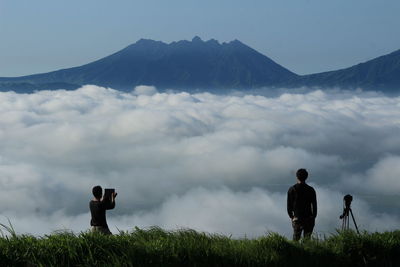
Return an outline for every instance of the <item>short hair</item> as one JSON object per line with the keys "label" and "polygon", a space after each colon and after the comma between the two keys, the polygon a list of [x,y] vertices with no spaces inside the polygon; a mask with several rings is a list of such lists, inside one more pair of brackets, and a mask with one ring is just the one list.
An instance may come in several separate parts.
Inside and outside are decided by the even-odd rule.
{"label": "short hair", "polygon": [[298,171],[297,169],[296,176],[300,181],[304,182],[308,177],[308,173],[306,169],[299,169]]}
{"label": "short hair", "polygon": [[102,196],[102,187],[100,185],[96,185],[98,186],[94,186],[92,189],[92,192],[95,198],[100,199]]}

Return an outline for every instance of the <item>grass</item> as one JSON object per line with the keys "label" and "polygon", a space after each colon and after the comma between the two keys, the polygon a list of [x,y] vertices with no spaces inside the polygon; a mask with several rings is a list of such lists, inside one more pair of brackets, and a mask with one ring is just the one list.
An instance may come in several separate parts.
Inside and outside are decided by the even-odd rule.
{"label": "grass", "polygon": [[272,233],[256,239],[235,239],[222,235],[202,233],[191,230],[167,231],[155,227],[145,230],[137,228],[130,232],[121,232],[117,235],[109,236],[93,233],[82,233],[78,235],[66,232],[55,233],[41,237],[36,237],[29,235],[16,235],[12,228],[8,227],[9,235],[1,235],[0,240],[0,266],[325,266],[400,266],[400,231],[377,233],[369,233],[365,232],[359,235],[352,231],[340,233],[321,240],[314,239],[309,241],[293,242],[277,234]]}

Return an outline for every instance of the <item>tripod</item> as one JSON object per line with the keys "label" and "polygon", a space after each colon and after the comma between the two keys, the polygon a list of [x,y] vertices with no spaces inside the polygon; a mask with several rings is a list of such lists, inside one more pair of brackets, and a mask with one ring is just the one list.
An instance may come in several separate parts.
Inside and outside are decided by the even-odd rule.
{"label": "tripod", "polygon": [[349,213],[351,216],[356,229],[357,233],[360,234],[358,228],[357,224],[355,219],[351,208],[351,204],[353,197],[350,195],[346,195],[344,198],[343,212],[341,216],[340,215],[340,219],[342,219],[342,231],[349,230],[349,226],[350,222]]}

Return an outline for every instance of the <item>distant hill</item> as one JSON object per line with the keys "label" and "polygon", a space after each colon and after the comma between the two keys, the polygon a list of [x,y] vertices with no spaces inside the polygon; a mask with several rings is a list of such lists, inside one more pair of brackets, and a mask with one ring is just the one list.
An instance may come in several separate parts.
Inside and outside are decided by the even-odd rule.
{"label": "distant hill", "polygon": [[295,87],[304,86],[333,87],[338,87],[348,89],[360,88],[374,90],[379,90],[387,92],[400,92],[400,50],[397,51],[345,69],[296,77],[296,78],[285,82],[280,85],[284,86]]}
{"label": "distant hill", "polygon": [[300,76],[279,65],[269,58],[237,40],[222,44],[213,39],[205,41],[195,36],[191,41],[184,40],[168,44],[158,41],[142,39],[120,51],[99,60],[82,66],[54,71],[47,73],[11,78],[0,78],[0,91],[11,90],[18,92],[31,92],[37,90],[66,89],[72,90],[86,84],[91,84],[129,91],[138,85],[153,85],[160,89],[195,90],[211,90],[222,92],[226,89],[250,89],[264,87],[281,87],[290,88],[303,86],[325,88],[338,87],[348,89],[359,88],[389,92],[400,92],[400,50],[351,67],[335,71]]}
{"label": "distant hill", "polygon": [[171,88],[176,89],[194,89],[255,88],[265,86],[271,86],[297,77],[297,75],[286,69],[260,53],[237,40],[220,44],[217,40],[202,41],[198,36],[189,41],[179,41],[168,44],[158,41],[142,39],[135,43],[116,53],[91,63],[82,66],[40,74],[11,78],[0,78],[0,90],[12,89],[20,92],[39,89],[43,87],[44,89],[61,88],[73,89],[86,84],[92,84],[124,90],[131,90],[138,85],[153,85],[161,89]]}

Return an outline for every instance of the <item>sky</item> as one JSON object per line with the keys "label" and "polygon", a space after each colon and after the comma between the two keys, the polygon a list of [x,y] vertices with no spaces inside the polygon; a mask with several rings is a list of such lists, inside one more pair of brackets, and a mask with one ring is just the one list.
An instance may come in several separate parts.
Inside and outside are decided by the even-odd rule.
{"label": "sky", "polygon": [[168,42],[185,39],[189,40],[197,35],[206,40],[213,38],[222,42],[237,39],[266,55],[290,70],[298,74],[306,74],[327,71],[351,66],[394,51],[400,48],[400,36],[398,32],[400,21],[398,14],[400,2],[396,0],[377,1],[373,0],[341,0],[331,1],[309,0],[284,1],[258,0],[249,1],[229,0],[170,0],[125,0],[111,1],[107,0],[65,1],[43,0],[0,0],[0,77],[17,76],[46,72],[85,64],[113,53],[142,38],[146,38]]}
{"label": "sky", "polygon": [[320,237],[334,233],[341,226],[342,200],[346,193],[354,196],[352,208],[360,230],[379,231],[398,229],[400,222],[399,213],[400,133],[400,97],[389,97],[373,92],[317,91],[283,93],[275,97],[251,94],[214,95],[207,93],[158,93],[157,88],[141,86],[129,93],[88,85],[74,91],[41,91],[31,94],[17,94],[13,92],[0,92],[0,222],[6,225],[8,218],[17,232],[44,235],[56,230],[88,231],[90,218],[88,204],[91,197],[91,188],[96,184],[117,189],[116,209],[107,212],[109,227],[113,233],[138,227],[158,226],[170,230],[186,228],[241,237],[257,237],[272,231],[291,238],[291,223],[286,211],[286,195],[288,188],[296,182],[296,169],[305,168],[309,171],[308,183],[317,191],[318,211],[315,233]]}

